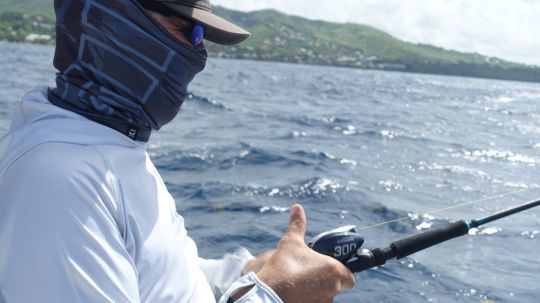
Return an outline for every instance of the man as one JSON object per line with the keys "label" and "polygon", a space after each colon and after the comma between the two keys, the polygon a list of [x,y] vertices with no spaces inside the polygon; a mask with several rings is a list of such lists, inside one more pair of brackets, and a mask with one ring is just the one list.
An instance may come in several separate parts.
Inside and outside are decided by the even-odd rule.
{"label": "man", "polygon": [[218,260],[199,259],[196,246],[185,230],[182,217],[176,213],[175,203],[145,151],[144,145],[153,130],[157,130],[175,117],[186,95],[189,82],[205,67],[206,55],[202,38],[221,44],[238,44],[249,36],[246,31],[212,14],[208,0],[54,0],[57,19],[57,41],[54,63],[57,70],[57,87],[28,93],[23,99],[19,110],[15,113],[10,131],[0,142],[0,298],[7,302],[211,302],[244,302],[329,303],[340,290],[353,287],[355,277],[338,261],[310,250],[304,243],[306,220],[302,206],[293,205],[288,230],[275,251],[255,259],[243,248]]}

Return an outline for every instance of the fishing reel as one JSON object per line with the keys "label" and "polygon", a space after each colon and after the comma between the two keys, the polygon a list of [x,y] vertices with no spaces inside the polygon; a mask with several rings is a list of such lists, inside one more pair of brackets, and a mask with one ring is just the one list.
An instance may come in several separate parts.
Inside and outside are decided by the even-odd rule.
{"label": "fishing reel", "polygon": [[356,264],[358,260],[359,252],[364,242],[364,238],[359,235],[355,230],[356,226],[352,225],[349,225],[325,232],[318,235],[308,242],[308,247],[320,253],[334,258],[346,266],[353,272],[355,272]]}
{"label": "fishing reel", "polygon": [[[307,245],[312,249],[320,253],[334,258],[343,264],[354,273],[358,273],[385,264],[387,260],[391,259],[396,257],[396,248],[390,246],[383,248],[376,248],[372,250],[360,249],[364,243],[364,239],[356,231],[356,226],[350,225],[322,233],[312,239]],[[396,242],[391,245],[396,245],[400,243]]]}

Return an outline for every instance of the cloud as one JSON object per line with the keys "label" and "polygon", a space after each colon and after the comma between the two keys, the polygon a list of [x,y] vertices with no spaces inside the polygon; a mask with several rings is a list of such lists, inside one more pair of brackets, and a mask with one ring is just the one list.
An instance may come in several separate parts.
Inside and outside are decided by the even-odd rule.
{"label": "cloud", "polygon": [[534,0],[336,0],[332,1],[312,0],[213,0],[211,3],[245,11],[272,8],[291,14],[298,15],[313,19],[320,19],[338,22],[351,22],[371,25],[404,40],[417,43],[426,43],[461,51],[478,53],[524,63],[540,65],[540,40],[536,33],[540,28],[540,1]]}

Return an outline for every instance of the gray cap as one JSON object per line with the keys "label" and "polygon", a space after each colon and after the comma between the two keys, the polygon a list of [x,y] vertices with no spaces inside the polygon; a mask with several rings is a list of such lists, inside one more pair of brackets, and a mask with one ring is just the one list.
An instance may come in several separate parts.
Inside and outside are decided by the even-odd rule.
{"label": "gray cap", "polygon": [[211,5],[209,0],[155,0],[156,2],[160,2],[179,14],[180,15],[196,21],[205,28],[205,39],[218,44],[231,45],[240,43],[245,40],[250,36],[250,33],[242,28],[224,19],[213,14]]}

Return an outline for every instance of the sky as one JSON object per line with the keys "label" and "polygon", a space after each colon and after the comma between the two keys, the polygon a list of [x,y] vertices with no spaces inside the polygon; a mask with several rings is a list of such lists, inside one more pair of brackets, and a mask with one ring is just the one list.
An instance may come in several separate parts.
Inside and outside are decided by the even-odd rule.
{"label": "sky", "polygon": [[475,52],[517,62],[540,66],[540,0],[211,0],[212,5],[221,5],[228,8],[245,11],[273,8],[283,12],[308,18],[338,22],[347,22],[367,24],[387,32],[400,39],[416,43],[425,43],[460,51]]}

